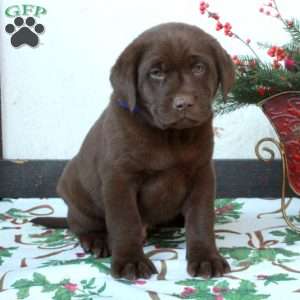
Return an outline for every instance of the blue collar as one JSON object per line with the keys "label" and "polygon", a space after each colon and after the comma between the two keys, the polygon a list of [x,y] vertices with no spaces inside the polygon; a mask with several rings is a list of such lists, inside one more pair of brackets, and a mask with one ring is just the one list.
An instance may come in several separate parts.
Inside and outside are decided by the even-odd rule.
{"label": "blue collar", "polygon": [[[117,100],[118,105],[123,108],[127,110],[131,110],[130,109],[126,100]],[[140,108],[137,106],[135,106],[133,110],[134,113],[136,113],[140,112]]]}

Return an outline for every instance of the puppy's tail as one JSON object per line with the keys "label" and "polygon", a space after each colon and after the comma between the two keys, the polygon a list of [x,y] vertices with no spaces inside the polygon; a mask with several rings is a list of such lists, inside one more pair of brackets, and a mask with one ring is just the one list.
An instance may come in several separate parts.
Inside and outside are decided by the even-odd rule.
{"label": "puppy's tail", "polygon": [[42,225],[46,227],[53,228],[61,229],[65,228],[69,228],[67,221],[67,219],[62,217],[39,217],[31,220],[31,222],[38,225]]}

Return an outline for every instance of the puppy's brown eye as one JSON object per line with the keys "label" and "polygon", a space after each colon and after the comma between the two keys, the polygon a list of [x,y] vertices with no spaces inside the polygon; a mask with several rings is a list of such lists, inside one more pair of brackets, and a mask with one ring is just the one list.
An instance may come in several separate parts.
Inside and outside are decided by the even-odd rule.
{"label": "puppy's brown eye", "polygon": [[151,78],[157,80],[164,80],[166,76],[166,73],[161,70],[162,69],[155,67],[157,68],[153,68],[149,71],[151,72],[149,73]]}
{"label": "puppy's brown eye", "polygon": [[193,75],[199,76],[203,74],[206,70],[206,68],[205,64],[201,63],[198,63],[194,65],[192,69],[192,72],[195,74]]}

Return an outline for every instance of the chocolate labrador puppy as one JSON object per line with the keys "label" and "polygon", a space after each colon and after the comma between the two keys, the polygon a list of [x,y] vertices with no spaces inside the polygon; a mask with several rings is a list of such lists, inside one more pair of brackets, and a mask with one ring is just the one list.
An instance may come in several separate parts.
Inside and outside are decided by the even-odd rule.
{"label": "chocolate labrador puppy", "polygon": [[57,227],[67,225],[79,238],[83,248],[99,257],[112,256],[112,276],[130,279],[147,278],[157,272],[155,266],[143,253],[143,243],[145,236],[145,228],[171,220],[179,214],[183,214],[185,221],[187,248],[188,271],[190,275],[207,277],[220,276],[230,271],[229,265],[219,253],[216,247],[214,232],[214,221],[215,177],[212,159],[213,149],[212,102],[220,83],[225,97],[234,82],[234,69],[230,57],[215,39],[197,27],[180,23],[167,23],[152,28],[143,33],[130,44],[119,57],[112,69],[110,78],[113,89],[113,93],[109,105],[88,133],[78,154],[67,164],[58,182],[57,191],[69,207],[67,219],[37,218],[34,223]]}

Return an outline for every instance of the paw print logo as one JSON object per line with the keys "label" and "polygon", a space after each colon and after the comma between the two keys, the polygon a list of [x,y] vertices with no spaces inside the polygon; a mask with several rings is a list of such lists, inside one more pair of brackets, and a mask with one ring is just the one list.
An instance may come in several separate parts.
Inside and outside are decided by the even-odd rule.
{"label": "paw print logo", "polygon": [[23,18],[21,17],[16,17],[14,20],[14,24],[7,24],[5,28],[5,30],[8,34],[12,34],[11,38],[11,42],[12,46],[17,47],[22,46],[20,45],[26,44],[32,47],[36,47],[39,43],[39,39],[38,35],[44,32],[45,28],[42,24],[36,24],[35,18],[31,17],[27,17],[25,23]]}

